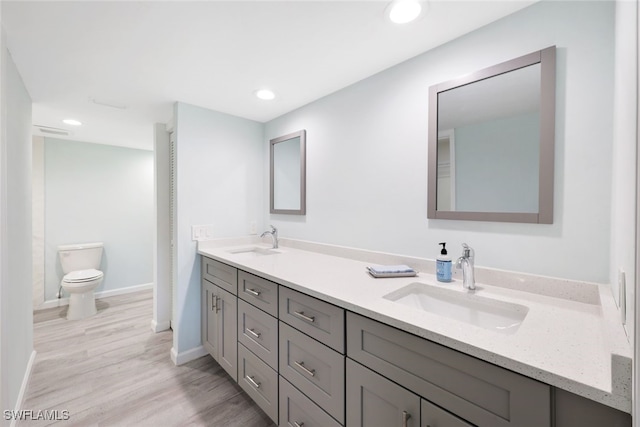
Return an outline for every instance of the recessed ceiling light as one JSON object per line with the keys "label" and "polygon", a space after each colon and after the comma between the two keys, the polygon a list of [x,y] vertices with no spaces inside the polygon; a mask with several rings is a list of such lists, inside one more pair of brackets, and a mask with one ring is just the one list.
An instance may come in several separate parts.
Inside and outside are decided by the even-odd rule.
{"label": "recessed ceiling light", "polygon": [[402,24],[410,22],[416,19],[420,15],[422,8],[419,1],[415,0],[396,0],[387,7],[387,15],[390,20],[395,23]]}
{"label": "recessed ceiling light", "polygon": [[266,89],[261,89],[254,92],[256,97],[263,100],[272,100],[276,97],[273,91]]}
{"label": "recessed ceiling light", "polygon": [[63,122],[64,123],[68,125],[76,126],[80,126],[83,124],[79,121],[74,119],[64,119]]}

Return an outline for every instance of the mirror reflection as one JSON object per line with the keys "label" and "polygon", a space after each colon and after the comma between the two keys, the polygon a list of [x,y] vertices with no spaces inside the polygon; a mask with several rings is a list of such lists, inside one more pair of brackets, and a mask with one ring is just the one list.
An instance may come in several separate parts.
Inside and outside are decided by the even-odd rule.
{"label": "mirror reflection", "polygon": [[305,169],[306,130],[301,131],[270,140],[270,161],[271,165],[270,176],[271,186],[270,213],[299,214],[305,214]]}
{"label": "mirror reflection", "polygon": [[553,223],[553,193],[555,121],[555,47],[550,47],[479,71],[458,79],[441,83],[430,88],[429,111],[429,173],[428,218],[516,222]]}
{"label": "mirror reflection", "polygon": [[540,81],[540,65],[536,64],[438,94],[438,160],[437,209],[445,211],[489,212],[521,212],[536,213],[538,208],[539,139]]}

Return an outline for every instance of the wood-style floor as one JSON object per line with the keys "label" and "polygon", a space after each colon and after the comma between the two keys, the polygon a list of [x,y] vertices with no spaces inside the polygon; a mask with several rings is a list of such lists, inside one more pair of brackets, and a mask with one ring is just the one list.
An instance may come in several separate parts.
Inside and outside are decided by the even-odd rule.
{"label": "wood-style floor", "polygon": [[177,367],[171,362],[172,331],[153,333],[150,327],[152,316],[152,292],[146,291],[97,300],[98,314],[92,318],[75,321],[66,321],[66,307],[37,311],[34,316],[34,344],[37,354],[22,410],[58,410],[62,419],[62,411],[68,411],[70,419],[55,421],[30,420],[18,422],[18,426],[58,425],[63,426],[155,426],[163,427],[180,426],[271,427],[275,426],[270,420],[211,357],[207,356]]}

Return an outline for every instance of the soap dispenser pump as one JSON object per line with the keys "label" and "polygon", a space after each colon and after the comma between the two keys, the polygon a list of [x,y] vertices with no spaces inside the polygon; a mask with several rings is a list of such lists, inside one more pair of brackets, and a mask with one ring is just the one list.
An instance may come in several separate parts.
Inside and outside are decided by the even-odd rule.
{"label": "soap dispenser pump", "polygon": [[437,280],[441,282],[450,282],[452,277],[452,262],[451,258],[448,254],[446,248],[446,242],[442,242],[438,244],[443,246],[442,247],[440,254],[436,259],[436,272]]}

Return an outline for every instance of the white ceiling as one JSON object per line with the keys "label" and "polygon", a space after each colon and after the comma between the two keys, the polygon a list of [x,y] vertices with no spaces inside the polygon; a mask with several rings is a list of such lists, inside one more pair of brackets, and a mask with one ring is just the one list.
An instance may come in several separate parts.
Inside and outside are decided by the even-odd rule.
{"label": "white ceiling", "polygon": [[[70,139],[147,149],[153,148],[153,123],[171,121],[173,102],[180,101],[262,122],[272,119],[532,4],[536,0],[466,1],[450,0],[430,1],[424,4],[428,10],[415,22],[404,25],[391,24],[384,16],[388,1],[124,1],[2,1],[2,19],[9,49],[33,101],[33,124],[71,130]],[[278,97],[272,101],[260,101],[252,93],[262,87],[272,88]],[[64,118],[76,118],[85,124],[77,128],[62,124]],[[94,100],[127,108],[121,109],[95,104]]]}

